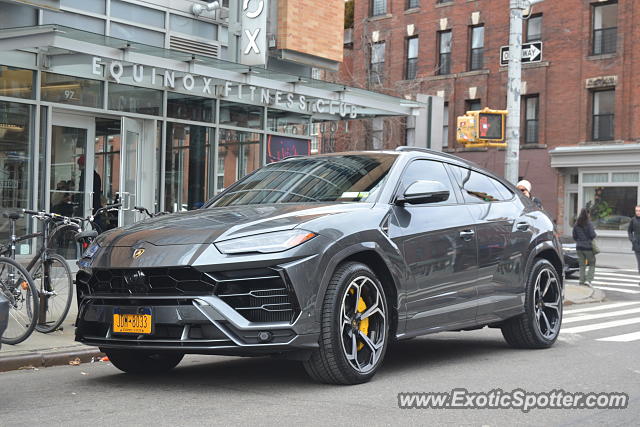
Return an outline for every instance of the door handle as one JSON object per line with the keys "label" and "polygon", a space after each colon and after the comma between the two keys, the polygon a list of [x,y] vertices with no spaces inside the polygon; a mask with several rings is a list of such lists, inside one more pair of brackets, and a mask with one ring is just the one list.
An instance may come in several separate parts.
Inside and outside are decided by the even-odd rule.
{"label": "door handle", "polygon": [[460,236],[463,240],[468,241],[472,239],[475,234],[476,233],[472,230],[464,230],[459,233]]}
{"label": "door handle", "polygon": [[527,231],[529,228],[529,224],[525,222],[520,222],[516,224],[516,229],[520,231]]}

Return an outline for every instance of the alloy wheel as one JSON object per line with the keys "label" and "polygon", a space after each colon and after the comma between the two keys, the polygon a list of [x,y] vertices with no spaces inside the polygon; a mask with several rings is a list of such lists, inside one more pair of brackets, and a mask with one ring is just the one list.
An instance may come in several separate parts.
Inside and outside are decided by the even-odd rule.
{"label": "alloy wheel", "polygon": [[342,296],[340,333],[343,352],[351,367],[360,373],[365,374],[374,369],[380,359],[384,349],[386,326],[386,309],[384,298],[381,294],[381,290],[376,283],[366,276],[359,276],[351,281]]}
{"label": "alloy wheel", "polygon": [[556,275],[548,268],[543,268],[538,274],[535,281],[534,298],[534,306],[536,318],[536,322],[538,329],[545,339],[553,339],[559,332],[561,320],[561,302],[562,294],[559,282]]}

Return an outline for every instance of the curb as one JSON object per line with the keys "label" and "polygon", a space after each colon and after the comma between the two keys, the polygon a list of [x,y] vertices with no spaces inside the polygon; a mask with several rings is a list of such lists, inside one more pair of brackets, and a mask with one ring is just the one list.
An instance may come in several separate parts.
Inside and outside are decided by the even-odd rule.
{"label": "curb", "polygon": [[581,304],[594,303],[601,302],[606,299],[606,294],[601,290],[592,288],[589,296],[575,300],[571,299],[565,299],[562,304],[566,306],[571,305]]}
{"label": "curb", "polygon": [[14,370],[38,368],[64,365],[68,365],[74,360],[79,359],[80,363],[86,363],[91,361],[96,357],[101,357],[105,355],[97,348],[89,347],[69,350],[49,352],[36,352],[23,354],[12,356],[4,356],[0,357],[0,372],[5,372]]}

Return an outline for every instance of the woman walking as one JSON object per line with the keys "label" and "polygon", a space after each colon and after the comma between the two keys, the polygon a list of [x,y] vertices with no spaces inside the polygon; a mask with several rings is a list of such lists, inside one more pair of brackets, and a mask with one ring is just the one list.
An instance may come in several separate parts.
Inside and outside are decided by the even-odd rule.
{"label": "woman walking", "polygon": [[580,213],[573,228],[573,238],[576,242],[576,247],[579,264],[579,284],[590,286],[594,279],[596,259],[593,249],[593,241],[597,236],[591,222],[588,210],[583,208]]}

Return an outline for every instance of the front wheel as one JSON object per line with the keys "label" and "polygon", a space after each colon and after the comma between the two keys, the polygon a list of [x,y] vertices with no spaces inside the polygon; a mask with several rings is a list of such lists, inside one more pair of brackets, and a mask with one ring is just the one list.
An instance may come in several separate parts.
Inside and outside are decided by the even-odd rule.
{"label": "front wheel", "polygon": [[326,292],[322,308],[321,328],[319,344],[319,349],[315,350],[309,360],[303,363],[308,374],[316,381],[333,384],[356,384],[368,381],[373,377],[383,360],[387,348],[389,327],[388,322],[389,317],[385,293],[377,277],[368,266],[357,262],[350,262],[340,265],[333,276]]}
{"label": "front wheel", "polygon": [[562,286],[558,273],[553,265],[547,259],[537,259],[534,264],[528,277],[525,290],[525,312],[520,316],[507,320],[501,328],[503,336],[509,345],[516,348],[548,348],[555,342],[559,334],[561,325],[563,308],[562,303]]}
{"label": "front wheel", "polygon": [[140,351],[142,350],[117,350],[101,349],[107,356],[112,364],[117,368],[124,372],[134,374],[143,374],[160,373],[168,371],[177,366],[183,358],[184,354],[179,353]]}
{"label": "front wheel", "polygon": [[8,322],[6,330],[2,334],[1,343],[14,345],[23,341],[29,337],[35,328],[37,313],[39,308],[38,293],[35,285],[31,277],[24,268],[14,261],[7,258],[0,258],[0,291],[9,302],[9,311]]}
{"label": "front wheel", "polygon": [[39,320],[36,326],[36,330],[43,333],[49,333],[57,330],[65,319],[69,311],[73,296],[73,279],[71,271],[66,261],[62,256],[55,254],[48,254],[46,261],[40,258],[32,268],[31,273],[36,286],[40,294],[40,303]]}

